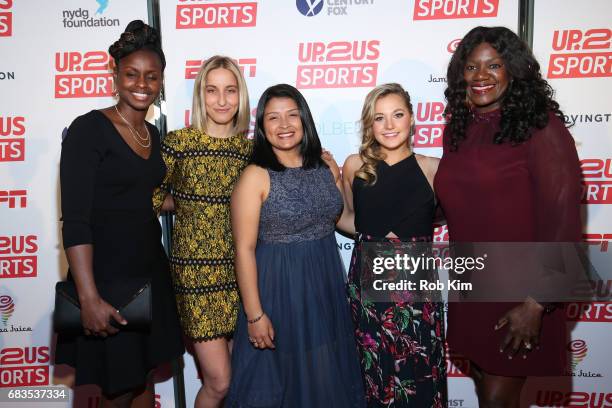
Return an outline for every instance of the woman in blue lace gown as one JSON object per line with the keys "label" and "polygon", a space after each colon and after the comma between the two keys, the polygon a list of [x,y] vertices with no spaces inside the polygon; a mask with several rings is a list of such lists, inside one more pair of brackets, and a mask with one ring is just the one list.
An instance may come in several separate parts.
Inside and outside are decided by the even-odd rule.
{"label": "woman in blue lace gown", "polygon": [[231,205],[232,227],[236,250],[236,271],[242,302],[235,334],[235,343],[232,358],[232,377],[227,403],[228,407],[364,407],[363,389],[348,303],[345,294],[345,277],[334,234],[335,225],[343,205],[338,168],[330,158],[328,164],[321,159],[322,150],[309,109],[302,95],[292,86],[281,84],[267,89],[260,99],[257,110],[255,143],[252,164],[245,169],[233,192]]}

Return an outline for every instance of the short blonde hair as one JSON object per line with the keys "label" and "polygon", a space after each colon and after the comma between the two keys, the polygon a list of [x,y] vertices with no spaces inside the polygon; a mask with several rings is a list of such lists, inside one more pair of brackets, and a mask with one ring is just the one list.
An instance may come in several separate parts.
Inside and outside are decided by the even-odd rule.
{"label": "short blonde hair", "polygon": [[[380,146],[376,140],[372,129],[374,121],[375,109],[376,102],[381,98],[391,94],[399,95],[403,99],[410,114],[413,115],[413,110],[409,94],[403,88],[399,83],[388,83],[377,86],[367,94],[362,110],[361,119],[362,143],[358,152],[363,164],[354,175],[364,180],[368,186],[375,184],[377,179],[376,166],[380,160],[385,160],[384,154],[380,152]],[[414,124],[410,132],[410,137],[414,132]]]}
{"label": "short blonde hair", "polygon": [[250,121],[250,111],[248,91],[245,79],[239,67],[235,61],[228,57],[216,55],[207,60],[200,69],[196,77],[194,85],[191,122],[193,127],[206,133],[207,131],[207,115],[205,105],[205,100],[206,78],[208,73],[214,69],[223,68],[231,71],[234,75],[238,84],[239,104],[237,112],[234,118],[232,134],[245,136],[248,132]]}

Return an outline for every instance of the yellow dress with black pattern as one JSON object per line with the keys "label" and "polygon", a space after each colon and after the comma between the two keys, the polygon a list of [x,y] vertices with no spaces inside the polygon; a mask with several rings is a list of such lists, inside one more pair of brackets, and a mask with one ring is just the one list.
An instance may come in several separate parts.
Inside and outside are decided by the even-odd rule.
{"label": "yellow dress with black pattern", "polygon": [[170,261],[174,287],[181,324],[186,335],[197,342],[223,337],[231,337],[235,327],[239,302],[239,297],[234,268],[234,251],[230,220],[230,198],[234,185],[248,162],[252,149],[252,142],[241,135],[228,138],[214,138],[194,128],[184,128],[167,134],[162,143],[161,150],[167,169],[166,177],[161,189],[154,194],[154,207],[159,208],[167,192],[173,195],[175,206],[175,221],[172,237],[172,247]]}

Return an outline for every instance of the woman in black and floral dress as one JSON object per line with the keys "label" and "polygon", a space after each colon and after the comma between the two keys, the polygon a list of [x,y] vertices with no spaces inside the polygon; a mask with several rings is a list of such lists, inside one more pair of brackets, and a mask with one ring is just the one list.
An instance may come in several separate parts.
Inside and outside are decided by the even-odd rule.
{"label": "woman in black and floral dress", "polygon": [[370,252],[373,246],[388,253],[377,252],[377,256],[393,255],[396,250],[408,247],[429,246],[432,240],[435,197],[432,185],[439,159],[413,154],[409,144],[414,126],[410,97],[399,84],[385,84],[374,88],[366,98],[362,113],[363,138],[359,153],[348,157],[343,168],[343,181],[345,196],[345,209],[338,227],[348,232],[356,232],[356,243],[350,267],[348,288],[368,407],[446,407],[446,372],[444,346],[443,304],[436,300],[435,293],[427,295],[410,292],[394,292],[378,298],[366,293],[372,286],[372,271],[362,264],[362,255]]}

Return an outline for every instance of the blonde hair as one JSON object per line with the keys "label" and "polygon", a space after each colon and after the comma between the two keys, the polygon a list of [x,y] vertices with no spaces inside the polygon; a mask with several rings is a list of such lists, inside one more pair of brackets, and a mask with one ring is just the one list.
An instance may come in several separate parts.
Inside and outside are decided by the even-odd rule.
{"label": "blonde hair", "polygon": [[[380,150],[380,145],[376,140],[372,129],[374,121],[375,109],[376,102],[381,98],[391,94],[399,95],[404,101],[411,115],[413,115],[413,111],[410,96],[399,83],[386,83],[378,86],[371,90],[366,96],[362,110],[360,122],[361,122],[362,140],[359,150],[359,155],[363,164],[354,175],[366,181],[366,185],[374,185],[377,179],[376,166],[380,161],[385,159],[385,155]],[[411,127],[410,136],[414,133],[414,126]]]}
{"label": "blonde hair", "polygon": [[239,67],[236,62],[228,57],[216,55],[207,60],[200,69],[196,77],[194,85],[191,122],[193,127],[206,133],[207,131],[207,115],[205,105],[205,94],[207,74],[214,69],[223,68],[231,71],[234,75],[238,84],[239,104],[233,123],[232,135],[239,135],[244,136],[248,132],[250,120],[250,110],[248,92],[247,86],[243,75]]}

